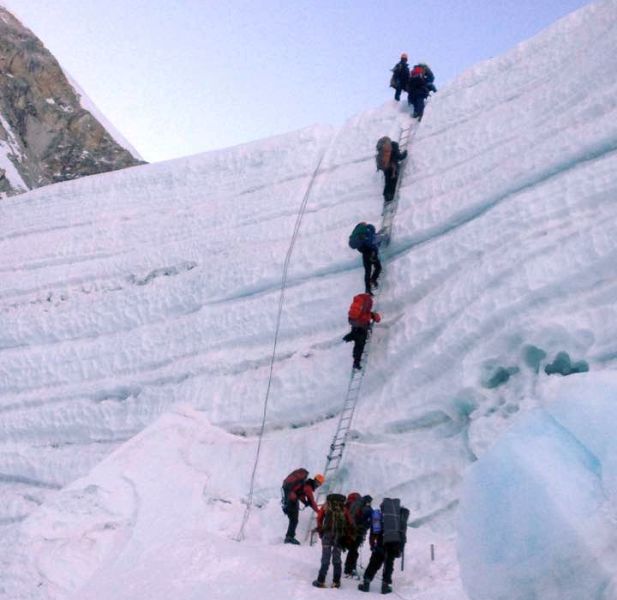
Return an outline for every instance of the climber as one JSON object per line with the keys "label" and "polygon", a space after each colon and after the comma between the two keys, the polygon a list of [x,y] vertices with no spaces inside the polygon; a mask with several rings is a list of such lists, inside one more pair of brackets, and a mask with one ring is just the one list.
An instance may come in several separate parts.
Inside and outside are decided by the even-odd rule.
{"label": "climber", "polygon": [[383,171],[385,180],[383,194],[385,203],[392,201],[394,198],[399,172],[399,163],[406,159],[407,155],[407,150],[401,152],[398,143],[391,140],[387,135],[378,140],[376,147],[376,163],[377,169]]}
{"label": "climber", "polygon": [[434,75],[429,66],[423,63],[419,63],[414,66],[410,73],[407,89],[408,95],[408,104],[413,106],[414,111],[412,117],[417,118],[419,122],[422,119],[425,105],[425,101],[431,92],[437,92],[434,82]]}
{"label": "climber", "polygon": [[356,568],[359,555],[359,549],[364,542],[367,533],[370,528],[371,522],[372,512],[371,503],[373,498],[369,495],[362,496],[356,492],[351,492],[347,497],[345,507],[355,527],[353,536],[344,544],[348,550],[344,568],[344,573],[346,577],[351,577],[357,574]]}
{"label": "climber", "polygon": [[316,474],[312,479],[308,477],[308,471],[302,467],[291,472],[284,480],[282,486],[282,509],[289,519],[289,523],[285,539],[285,544],[294,544],[299,545],[300,543],[295,537],[299,516],[299,502],[301,502],[306,506],[310,506],[316,513],[318,509],[313,492],[324,483],[325,477],[321,474]]}
{"label": "climber", "polygon": [[348,512],[345,508],[345,495],[333,493],[328,495],[324,504],[320,507],[317,517],[317,525],[316,529],[322,542],[322,549],[321,564],[317,579],[313,582],[313,586],[321,588],[326,587],[325,581],[331,560],[333,567],[333,580],[332,587],[337,588],[341,586],[342,563],[341,556],[344,540],[354,536],[354,526]]}
{"label": "climber", "polygon": [[356,295],[353,300],[348,311],[348,320],[352,330],[342,338],[346,342],[354,341],[353,356],[353,368],[357,370],[361,369],[361,360],[367,338],[373,322],[379,323],[381,319],[380,313],[372,312],[373,302],[373,297],[369,294],[365,293]]}
{"label": "climber", "polygon": [[379,245],[381,241],[381,237],[376,231],[374,225],[362,222],[355,226],[349,238],[349,246],[362,254],[364,273],[365,292],[372,295],[373,291],[378,285],[378,281],[382,268],[379,256]]}
{"label": "climber", "polygon": [[399,62],[390,70],[393,72],[389,86],[395,89],[395,95],[394,97],[395,101],[400,101],[401,91],[405,90],[406,92],[410,72],[408,62],[408,57],[406,53],[402,53]]}
{"label": "climber", "polygon": [[392,593],[392,576],[394,568],[394,560],[403,554],[406,541],[407,524],[409,516],[409,509],[401,507],[399,499],[384,498],[379,510],[374,509],[372,515],[369,541],[372,553],[363,577],[363,582],[358,585],[359,591],[369,592],[371,582],[378,570],[383,566],[381,594]]}

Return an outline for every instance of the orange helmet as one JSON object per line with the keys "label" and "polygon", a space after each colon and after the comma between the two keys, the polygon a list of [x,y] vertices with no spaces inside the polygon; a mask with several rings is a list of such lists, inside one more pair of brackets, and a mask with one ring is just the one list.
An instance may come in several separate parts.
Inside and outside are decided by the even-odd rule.
{"label": "orange helmet", "polygon": [[321,486],[324,483],[325,479],[324,475],[323,475],[319,473],[315,475],[313,479]]}

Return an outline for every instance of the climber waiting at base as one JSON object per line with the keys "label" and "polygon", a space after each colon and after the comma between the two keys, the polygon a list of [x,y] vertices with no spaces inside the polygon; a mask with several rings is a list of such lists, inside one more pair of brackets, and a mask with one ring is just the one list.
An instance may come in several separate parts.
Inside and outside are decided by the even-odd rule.
{"label": "climber waiting at base", "polygon": [[408,104],[413,106],[413,113],[412,117],[421,121],[425,106],[425,101],[431,92],[437,92],[434,82],[434,75],[429,66],[423,63],[419,63],[414,66],[410,73],[407,90],[408,92]]}
{"label": "climber waiting at base", "polygon": [[346,342],[354,341],[353,356],[353,368],[357,370],[361,369],[361,360],[367,338],[373,322],[379,323],[382,320],[380,314],[372,311],[373,303],[372,295],[364,293],[355,296],[350,306],[348,313],[348,320],[352,330],[342,338]]}
{"label": "climber waiting at base", "polygon": [[369,592],[371,582],[378,570],[383,566],[381,594],[387,594],[392,592],[392,578],[395,559],[403,555],[406,538],[407,524],[409,516],[409,509],[401,507],[399,499],[384,498],[378,511],[373,509],[369,541],[371,549],[371,556],[363,577],[363,582],[358,585],[358,589],[363,592]]}
{"label": "climber waiting at base", "polygon": [[342,562],[341,556],[343,548],[343,541],[353,536],[353,523],[345,507],[346,496],[334,493],[327,496],[326,501],[320,508],[317,517],[317,525],[316,529],[321,539],[322,549],[321,564],[317,579],[313,582],[313,586],[321,588],[326,587],[326,577],[331,561],[333,566],[333,578],[332,587],[341,588]]}
{"label": "climber waiting at base", "polygon": [[283,482],[281,491],[282,499],[282,509],[289,519],[289,523],[284,543],[299,545],[300,543],[295,537],[297,527],[299,518],[299,502],[301,502],[306,506],[310,506],[317,514],[318,508],[313,493],[319,486],[323,484],[325,479],[322,474],[316,474],[312,479],[308,477],[309,472],[303,468],[299,468],[288,475]]}
{"label": "climber waiting at base", "polygon": [[399,163],[406,159],[407,155],[407,150],[401,152],[398,142],[394,142],[387,136],[383,136],[378,141],[376,145],[376,162],[377,170],[383,171],[385,180],[383,194],[384,202],[390,202],[394,199],[399,173]]}
{"label": "climber waiting at base", "polygon": [[372,295],[373,291],[378,285],[378,279],[382,269],[381,263],[379,257],[379,246],[381,242],[381,236],[377,233],[374,225],[362,222],[356,225],[349,238],[349,247],[356,250],[362,254],[364,273],[365,292]]}
{"label": "climber waiting at base", "polygon": [[357,563],[359,556],[359,550],[365,540],[366,535],[370,528],[372,515],[372,506],[371,508],[372,497],[368,495],[361,496],[358,492],[352,492],[347,496],[345,507],[355,527],[353,531],[353,534],[345,544],[347,551],[347,555],[344,566],[344,576],[349,577],[357,576]]}

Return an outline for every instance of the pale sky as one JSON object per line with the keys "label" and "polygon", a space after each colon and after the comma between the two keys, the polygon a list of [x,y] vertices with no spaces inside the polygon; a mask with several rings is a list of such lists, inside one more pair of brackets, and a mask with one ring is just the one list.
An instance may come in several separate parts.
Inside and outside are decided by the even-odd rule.
{"label": "pale sky", "polygon": [[0,0],[40,39],[110,121],[148,161],[155,162],[268,137],[316,123],[338,124],[358,113],[384,103],[392,96],[388,88],[389,72],[403,50],[408,53],[410,62],[425,61],[434,69],[438,89],[476,62],[502,53],[588,1],[581,0],[126,0]]}

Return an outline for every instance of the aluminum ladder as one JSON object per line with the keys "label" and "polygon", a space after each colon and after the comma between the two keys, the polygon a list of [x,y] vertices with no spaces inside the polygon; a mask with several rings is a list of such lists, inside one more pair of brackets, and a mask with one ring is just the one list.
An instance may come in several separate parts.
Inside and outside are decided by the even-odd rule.
{"label": "aluminum ladder", "polygon": [[[339,416],[337,427],[326,458],[326,462],[323,472],[325,479],[324,485],[318,489],[316,496],[318,506],[325,496],[336,487],[338,470],[342,460],[358,399],[359,399],[362,383],[370,355],[371,337],[372,337],[370,328],[363,354],[363,369],[352,369],[342,410]],[[392,226],[398,203],[399,188],[402,179],[403,171],[401,170],[397,181],[393,200],[383,206],[380,232],[385,246],[389,243]],[[399,148],[406,151],[411,139],[412,126],[409,125],[401,129],[399,137]],[[315,520],[314,514],[310,520],[307,535],[310,539],[310,545],[314,543],[313,531]],[[381,289],[381,285],[376,291],[375,297],[376,301]]]}

